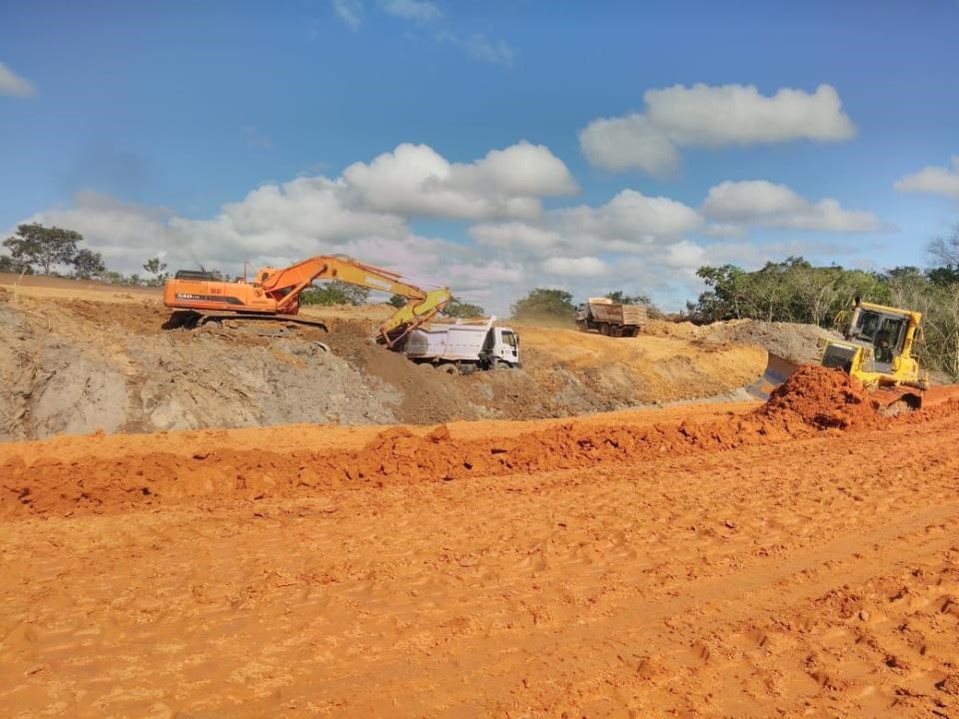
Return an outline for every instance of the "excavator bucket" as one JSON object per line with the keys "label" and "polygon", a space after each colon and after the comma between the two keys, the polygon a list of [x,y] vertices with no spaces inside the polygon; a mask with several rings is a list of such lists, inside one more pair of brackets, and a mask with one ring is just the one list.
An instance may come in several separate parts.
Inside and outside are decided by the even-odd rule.
{"label": "excavator bucket", "polygon": [[746,390],[752,397],[762,400],[767,400],[773,389],[782,384],[798,369],[800,365],[775,354],[769,352],[766,367],[762,375],[752,383],[746,386]]}

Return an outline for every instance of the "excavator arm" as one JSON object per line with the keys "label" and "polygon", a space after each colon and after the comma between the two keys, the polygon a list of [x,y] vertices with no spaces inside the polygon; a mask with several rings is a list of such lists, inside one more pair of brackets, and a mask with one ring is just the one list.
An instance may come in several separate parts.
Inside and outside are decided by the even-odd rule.
{"label": "excavator arm", "polygon": [[338,256],[315,256],[285,268],[262,268],[256,273],[252,285],[245,282],[223,282],[179,277],[169,280],[165,289],[165,304],[172,308],[198,311],[221,310],[272,315],[294,315],[298,313],[300,296],[316,279],[336,280],[404,297],[409,301],[378,327],[379,339],[391,348],[416,327],[430,320],[449,302],[451,295],[448,288],[425,290],[404,281],[397,273],[361,263],[350,258]]}

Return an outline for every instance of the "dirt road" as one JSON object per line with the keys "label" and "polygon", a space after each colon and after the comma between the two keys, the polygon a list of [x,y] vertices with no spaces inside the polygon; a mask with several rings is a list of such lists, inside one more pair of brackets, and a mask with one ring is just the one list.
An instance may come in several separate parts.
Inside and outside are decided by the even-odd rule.
{"label": "dirt road", "polygon": [[[873,421],[853,393],[829,416],[797,401],[759,410],[752,406],[704,409],[689,420],[649,413],[558,423],[465,424],[407,435],[363,428],[301,428],[302,446],[245,431],[64,439],[0,449],[1,516],[0,716],[477,716],[959,716],[959,457],[945,449],[959,443],[959,408],[949,403],[912,417]],[[204,486],[182,461],[203,464],[215,456],[244,478],[274,475],[258,488],[222,477]],[[358,473],[337,483],[332,475],[304,475],[304,445],[312,461],[351,462]],[[478,461],[482,453],[506,458],[479,475],[454,473],[438,456]],[[391,460],[413,446],[425,454],[414,473]],[[383,456],[379,469],[363,463],[375,451]]]}

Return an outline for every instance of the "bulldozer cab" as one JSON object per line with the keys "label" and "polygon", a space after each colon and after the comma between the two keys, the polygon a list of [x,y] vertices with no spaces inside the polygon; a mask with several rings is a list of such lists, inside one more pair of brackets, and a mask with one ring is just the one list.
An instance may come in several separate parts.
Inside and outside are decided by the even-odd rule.
{"label": "bulldozer cab", "polygon": [[871,372],[892,373],[894,359],[903,353],[909,325],[909,315],[905,313],[897,313],[867,306],[858,306],[855,311],[852,321],[846,333],[846,338],[871,350],[872,363]]}

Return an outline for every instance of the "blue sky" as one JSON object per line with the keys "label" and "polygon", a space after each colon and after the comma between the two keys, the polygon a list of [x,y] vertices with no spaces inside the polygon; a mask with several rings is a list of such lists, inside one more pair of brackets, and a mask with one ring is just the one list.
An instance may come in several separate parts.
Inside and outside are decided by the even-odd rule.
{"label": "blue sky", "polygon": [[686,3],[454,2],[419,0],[304,1],[283,3],[0,3],[0,154],[5,180],[0,198],[0,229],[30,219],[76,227],[118,270],[133,271],[148,257],[161,252],[172,267],[201,261],[231,270],[244,261],[281,262],[316,253],[343,252],[452,288],[498,312],[532,286],[564,286],[580,296],[618,287],[649,293],[670,309],[697,293],[697,264],[731,261],[746,265],[799,253],[821,262],[870,267],[925,263],[924,245],[959,219],[959,95],[954,76],[959,63],[959,2]]}

